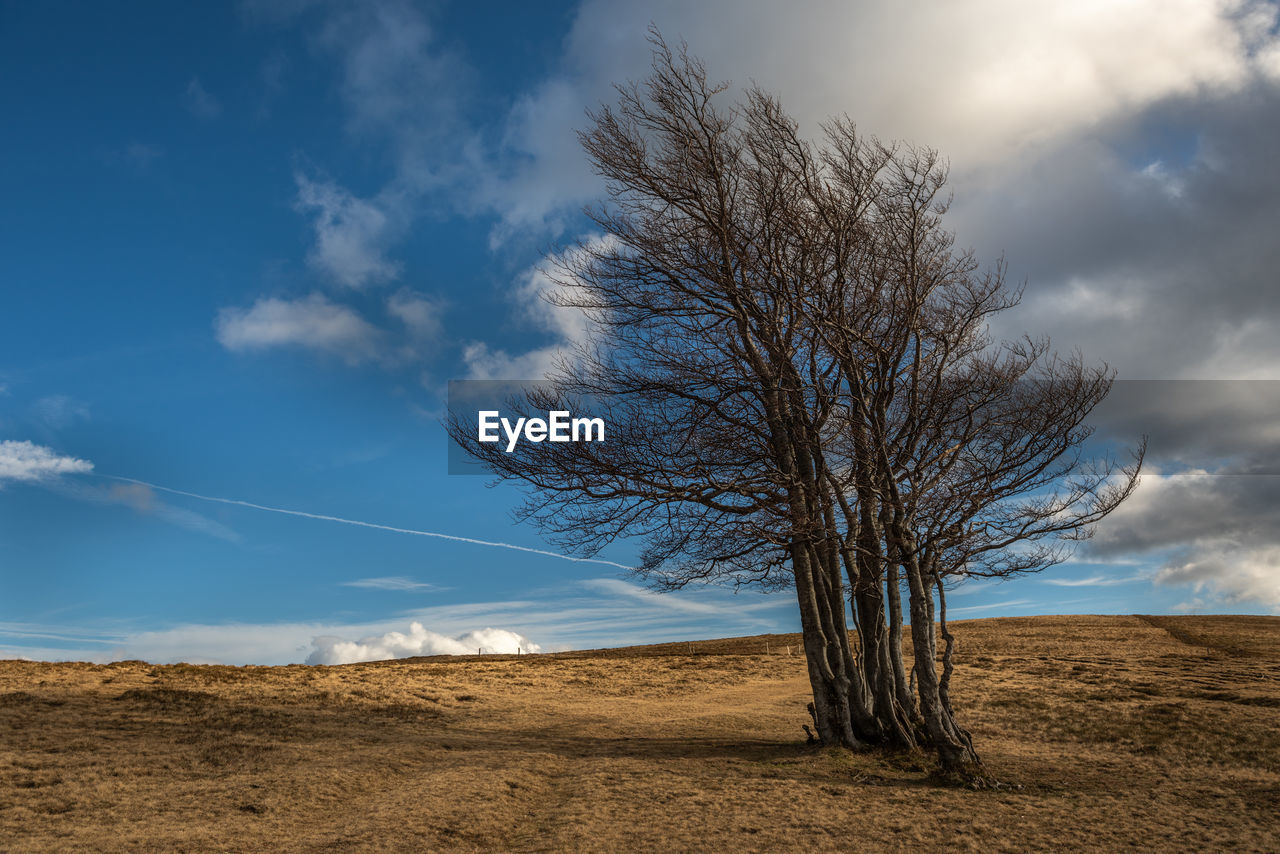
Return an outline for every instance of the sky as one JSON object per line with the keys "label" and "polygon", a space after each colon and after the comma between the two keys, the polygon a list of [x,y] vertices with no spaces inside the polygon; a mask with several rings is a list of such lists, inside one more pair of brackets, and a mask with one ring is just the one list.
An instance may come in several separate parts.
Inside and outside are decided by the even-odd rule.
{"label": "sky", "polygon": [[864,133],[936,147],[950,160],[954,203],[947,225],[986,262],[1003,256],[1024,302],[998,319],[997,336],[1040,335],[1114,367],[1120,379],[1098,422],[1104,435],[1152,437],[1145,476],[1134,497],[1066,564],[1017,581],[964,583],[948,601],[952,618],[1065,613],[1277,613],[1280,609],[1280,82],[1277,3],[1176,0],[754,2],[417,3],[401,0],[111,4],[0,2],[0,362],[0,658],[323,664],[439,652],[555,650],[798,630],[793,596],[712,588],[658,595],[625,572],[638,548],[622,541],[591,562],[568,560],[511,515],[519,489],[449,472],[442,419],[449,380],[534,378],[584,330],[580,320],[544,303],[543,260],[554,246],[594,235],[580,210],[603,194],[573,136],[617,82],[646,76],[650,23],[706,61],[711,77],[774,91],[809,135],[829,116],[847,113]]}

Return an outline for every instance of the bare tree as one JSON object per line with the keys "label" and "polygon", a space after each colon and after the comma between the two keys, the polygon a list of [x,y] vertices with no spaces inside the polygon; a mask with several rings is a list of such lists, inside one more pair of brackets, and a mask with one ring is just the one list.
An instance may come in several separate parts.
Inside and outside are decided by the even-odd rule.
{"label": "bare tree", "polygon": [[[1016,304],[1000,268],[984,273],[942,227],[946,173],[935,152],[861,138],[847,119],[829,122],[821,148],[803,139],[776,99],[753,87],[732,110],[718,108],[725,85],[711,85],[700,62],[668,47],[654,32],[654,72],[644,83],[618,87],[619,103],[596,112],[579,139],[610,190],[608,204],[587,212],[608,238],[585,241],[561,254],[555,303],[587,313],[597,332],[520,404],[536,410],[593,408],[609,425],[608,442],[520,446],[512,451],[476,443],[473,424],[451,422],[452,435],[495,473],[533,486],[522,512],[568,547],[591,554],[621,536],[640,536],[646,544],[638,571],[662,588],[702,581],[794,588],[799,606],[817,737],[826,745],[932,746],[948,771],[978,762],[968,734],[957,724],[949,695],[953,641],[945,623],[945,578],[1034,571],[1061,559],[1058,539],[1082,536],[1132,491],[1139,465],[1084,464],[1085,418],[1110,388],[1110,374],[1075,357],[1058,360],[1041,341],[995,344],[986,333],[987,318]],[[911,669],[903,659],[904,582],[911,627]],[[941,675],[936,668],[935,590],[945,645]]]}

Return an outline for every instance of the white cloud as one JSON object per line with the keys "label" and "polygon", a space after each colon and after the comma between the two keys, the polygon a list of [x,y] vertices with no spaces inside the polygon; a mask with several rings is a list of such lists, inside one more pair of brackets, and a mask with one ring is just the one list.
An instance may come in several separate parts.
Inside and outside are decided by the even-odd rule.
{"label": "white cloud", "polygon": [[9,481],[37,482],[52,479],[64,474],[86,473],[92,471],[94,465],[88,461],[58,454],[48,447],[37,445],[29,441],[0,440],[0,486]]}
{"label": "white cloud", "polygon": [[1116,586],[1145,580],[1149,580],[1150,576],[1139,574],[1134,575],[1114,576],[1095,575],[1083,578],[1069,579],[1041,579],[1044,583],[1056,586],[1067,587],[1097,587]]}
{"label": "white cloud", "polygon": [[402,290],[388,297],[387,306],[388,312],[400,320],[413,337],[426,340],[438,337],[441,331],[439,304],[429,298],[406,289]]}
{"label": "white cloud", "polygon": [[497,193],[509,223],[535,223],[598,193],[598,184],[579,163],[571,129],[583,125],[582,110],[613,98],[610,84],[647,75],[649,56],[641,35],[652,21],[673,41],[683,37],[716,80],[755,81],[776,93],[809,131],[831,114],[848,113],[868,132],[938,146],[962,170],[1007,165],[1009,158],[1167,99],[1239,90],[1272,68],[1279,39],[1266,22],[1274,19],[1274,6],[1265,3],[1140,0],[1120,4],[1099,0],[1026,3],[1019,0],[968,0],[943,4],[821,1],[781,5],[724,0],[692,4],[669,0],[633,4],[588,0],[580,8],[568,38],[560,73],[539,85],[512,110],[507,147],[528,161],[508,182],[515,194]]}
{"label": "white cloud", "polygon": [[406,225],[392,205],[385,200],[360,199],[332,181],[315,181],[300,173],[295,176],[298,188],[297,211],[314,215],[315,243],[308,256],[309,263],[328,278],[342,286],[358,288],[393,280],[400,274],[400,265],[387,259],[385,253],[387,245],[400,234]]}
{"label": "white cloud", "polygon": [[502,349],[493,349],[483,342],[472,342],[464,347],[462,354],[463,360],[468,370],[468,378],[478,380],[541,380],[556,367],[563,352],[561,345],[553,345],[513,355]]}
{"label": "white cloud", "polygon": [[406,0],[379,0],[333,7],[317,38],[318,45],[339,59],[342,75],[340,91],[347,108],[349,125],[353,133],[378,135],[391,140],[401,150],[455,132],[454,119],[467,74],[465,65],[435,40],[432,28],[422,10]]}
{"label": "white cloud", "polygon": [[141,515],[152,516],[175,525],[231,541],[239,541],[239,535],[226,526],[195,512],[172,506],[160,500],[150,488],[143,484],[129,483],[100,484],[75,482],[64,479],[62,475],[91,473],[95,466],[89,461],[58,454],[51,449],[31,442],[6,440],[0,442],[0,489],[8,482],[36,483],[64,497],[101,504],[119,504],[129,507]]}
{"label": "white cloud", "polygon": [[1101,523],[1090,549],[1104,555],[1153,555],[1160,564],[1153,577],[1158,584],[1190,585],[1198,592],[1211,595],[1226,603],[1254,603],[1280,610],[1280,547],[1275,532],[1280,529],[1280,475],[1212,474],[1202,471],[1176,475],[1145,474],[1131,499]]}
{"label": "white cloud", "polygon": [[[472,342],[465,346],[462,355],[471,379],[494,380],[542,379],[564,359],[571,359],[574,349],[589,342],[596,331],[589,313],[581,309],[554,304],[554,296],[565,291],[565,282],[571,281],[567,268],[568,254],[550,255],[519,275],[509,295],[513,314],[518,321],[553,338],[553,343],[513,355],[502,349],[493,349],[483,342]],[[611,236],[592,235],[586,238],[587,248],[595,250],[607,248],[617,241]]]}
{"label": "white cloud", "polygon": [[401,289],[387,298],[383,305],[389,325],[384,328],[367,320],[351,306],[336,302],[321,293],[313,293],[300,299],[261,298],[248,308],[227,307],[220,310],[214,324],[217,341],[233,352],[261,351],[282,347],[298,347],[338,357],[350,365],[373,362],[390,369],[423,362],[441,342],[443,331],[441,317],[443,310],[438,301],[407,289]]}
{"label": "white cloud", "polygon": [[[967,0],[944,4],[821,1],[795,4],[650,2],[632,4],[587,0],[579,9],[557,72],[534,85],[514,107],[485,193],[503,238],[519,230],[557,233],[572,210],[604,194],[572,135],[586,124],[582,110],[615,99],[610,83],[647,77],[650,55],[641,35],[652,20],[673,43],[683,37],[715,80],[754,81],[777,93],[808,134],[827,116],[846,112],[864,132],[936,146],[952,162],[957,204],[949,225],[986,260],[1008,251],[1013,280],[1028,279],[1026,307],[1005,316],[999,334],[1051,333],[1064,350],[1080,345],[1089,358],[1105,359],[1127,376],[1280,377],[1280,312],[1264,292],[1274,270],[1275,170],[1269,147],[1276,134],[1280,54],[1276,3],[1247,0],[1135,0],[1121,4],[1096,0],[1027,3],[1016,0]],[[472,352],[473,363],[494,374],[518,357],[489,348]],[[517,365],[525,370],[547,362],[545,353]]]}
{"label": "white cloud", "polygon": [[425,629],[420,622],[410,622],[409,632],[391,631],[379,636],[367,637],[355,642],[332,636],[317,636],[312,642],[314,649],[305,663],[329,665],[433,655],[495,654],[536,653],[541,651],[541,647],[519,634],[506,630],[489,628],[449,637]]}
{"label": "white cloud", "polygon": [[686,596],[674,595],[669,592],[660,592],[616,579],[601,578],[582,581],[582,586],[588,589],[609,595],[633,600],[653,608],[705,615],[724,613],[724,604],[702,601]]}
{"label": "white cloud", "polygon": [[234,352],[256,351],[285,346],[301,347],[335,355],[353,365],[379,358],[382,349],[383,333],[346,306],[335,304],[322,295],[314,293],[304,298],[293,300],[275,298],[258,299],[249,309],[225,308],[220,311],[215,323],[216,337],[223,346]]}
{"label": "white cloud", "polygon": [[1206,592],[1228,603],[1257,603],[1280,611],[1280,545],[1244,545],[1224,538],[1217,541],[1200,542],[1180,557],[1170,560],[1154,576],[1159,583],[1190,586],[1197,592]]}
{"label": "white cloud", "polygon": [[[320,22],[312,31],[312,42],[319,52],[336,60],[340,73],[339,94],[344,105],[348,132],[360,143],[370,142],[388,147],[395,166],[379,192],[363,199],[333,181],[298,176],[297,210],[314,216],[315,243],[308,256],[312,266],[338,285],[357,288],[394,280],[400,275],[401,265],[387,258],[388,250],[408,229],[426,192],[474,183],[475,135],[461,116],[469,74],[466,64],[438,43],[423,11],[405,0],[372,0],[360,3],[320,4]],[[289,8],[246,10],[259,19],[292,20],[309,13],[304,4]]]}
{"label": "white cloud", "polygon": [[[706,60],[711,76],[775,90],[809,134],[828,116],[847,112],[865,132],[936,146],[952,160],[958,204],[951,225],[986,258],[1008,249],[1016,279],[1029,271],[1031,288],[1013,333],[1046,331],[1133,376],[1216,371],[1218,375],[1280,376],[1280,318],[1230,299],[1204,300],[1206,281],[1233,297],[1276,264],[1265,253],[1274,212],[1239,203],[1267,185],[1267,165],[1214,151],[1214,140],[1243,138],[1230,121],[1248,123],[1265,142],[1271,106],[1254,96],[1280,82],[1280,50],[1275,3],[1258,0],[1046,0],[965,0],[944,4],[825,0],[780,5],[767,3],[585,0],[578,9],[556,69],[516,98],[499,132],[482,138],[486,120],[466,114],[475,74],[438,40],[425,13],[404,0],[375,0],[360,4],[303,4],[256,13],[260,17],[293,20],[315,13],[315,45],[337,63],[349,131],[361,141],[385,145],[395,166],[379,193],[362,199],[331,182],[300,181],[300,206],[317,215],[312,263],[334,281],[356,287],[397,277],[400,268],[385,256],[431,192],[444,207],[497,217],[493,242],[560,234],[582,204],[603,194],[573,134],[586,123],[582,110],[615,99],[611,84],[648,75],[650,55],[643,33],[650,22]],[[465,354],[474,377],[540,376],[558,355],[557,343],[522,351],[490,343],[472,343]],[[1200,139],[1192,155],[1159,146],[1178,135]],[[1207,251],[1234,231],[1239,248]],[[1175,349],[1162,329],[1188,326]]]}
{"label": "white cloud", "polygon": [[372,589],[402,591],[426,591],[439,589],[436,585],[416,581],[410,578],[401,576],[394,576],[390,577],[383,577],[365,578],[347,582],[343,582],[343,586]]}
{"label": "white cloud", "polygon": [[399,323],[402,340],[397,349],[399,361],[403,363],[419,362],[425,360],[439,345],[443,337],[443,326],[441,320],[443,308],[439,301],[407,289],[402,289],[389,296],[386,302],[386,312]]}
{"label": "white cloud", "polygon": [[186,108],[193,116],[205,120],[216,118],[221,112],[221,105],[217,99],[207,92],[198,78],[191,78],[184,92],[183,101]]}

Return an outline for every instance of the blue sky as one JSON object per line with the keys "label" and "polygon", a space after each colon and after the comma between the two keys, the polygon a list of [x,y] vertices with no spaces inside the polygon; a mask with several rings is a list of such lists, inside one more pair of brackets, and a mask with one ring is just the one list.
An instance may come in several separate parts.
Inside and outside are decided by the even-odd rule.
{"label": "blue sky", "polygon": [[[1176,16],[1148,4],[1063,18],[1056,6],[985,2],[918,18],[889,3],[705,6],[664,3],[466,4],[296,2],[223,4],[0,3],[0,433],[0,620],[0,656],[275,662],[448,650],[475,640],[552,649],[796,630],[793,599],[708,589],[658,597],[613,567],[204,500],[200,496],[546,550],[534,529],[512,525],[515,489],[448,473],[440,418],[449,379],[532,377],[578,326],[538,300],[545,247],[588,233],[579,209],[601,193],[572,138],[585,109],[609,98],[609,82],[644,75],[650,20],[706,58],[712,74],[777,90],[806,127],[844,110],[873,132],[936,144],[952,157],[956,230],[986,258],[1004,252],[1028,296],[1011,323],[1116,365],[1123,378],[1280,381],[1280,310],[1275,268],[1280,176],[1268,153],[1280,120],[1275,4],[1189,4]],[[1215,398],[1213,430],[1235,438],[1227,452],[1173,433],[1133,509],[1073,564],[1009,584],[970,584],[950,602],[955,617],[1047,613],[1274,612],[1280,605],[1280,548],[1269,538],[1276,507],[1274,448],[1274,385]],[[1248,518],[1196,527],[1224,507],[1250,506]],[[628,565],[634,552],[622,543],[601,558]]]}

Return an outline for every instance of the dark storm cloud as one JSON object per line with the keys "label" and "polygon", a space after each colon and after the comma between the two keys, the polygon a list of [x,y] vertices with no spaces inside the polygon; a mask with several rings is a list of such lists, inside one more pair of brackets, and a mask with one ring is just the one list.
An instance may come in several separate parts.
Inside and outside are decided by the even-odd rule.
{"label": "dark storm cloud", "polygon": [[1113,384],[1110,396],[1095,410],[1091,421],[1097,429],[1098,439],[1131,445],[1144,436],[1148,437],[1147,462],[1164,471],[1196,468],[1231,474],[1280,475],[1280,380],[1118,380]]}
{"label": "dark storm cloud", "polygon": [[1167,102],[1142,115],[1122,117],[1109,132],[1070,142],[1054,154],[998,177],[957,210],[961,233],[988,255],[1006,252],[1013,276],[1028,283],[1023,307],[1001,319],[998,333],[1050,333],[1057,346],[1110,362],[1126,378],[1213,377],[1217,378],[1280,377],[1280,197],[1280,161],[1273,156],[1274,139],[1280,138],[1280,95],[1272,84],[1260,83],[1231,97]]}

